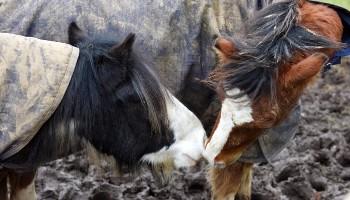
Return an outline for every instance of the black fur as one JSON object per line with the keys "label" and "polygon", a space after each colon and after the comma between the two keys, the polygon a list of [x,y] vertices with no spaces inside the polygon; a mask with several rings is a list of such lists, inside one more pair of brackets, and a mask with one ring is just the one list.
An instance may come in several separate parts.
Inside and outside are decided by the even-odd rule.
{"label": "black fur", "polygon": [[241,94],[234,96],[236,98],[246,94],[254,101],[258,99],[262,96],[269,96],[273,100],[275,97],[276,83],[278,67],[289,61],[295,52],[306,53],[319,49],[330,48],[339,48],[341,45],[330,40],[322,36],[316,34],[301,26],[297,25],[297,21],[298,13],[296,0],[283,1],[285,2],[274,3],[257,12],[256,15],[246,22],[239,33],[233,37],[231,39],[239,53],[232,56],[229,63],[216,70],[211,74],[210,79],[214,84],[223,83],[226,91],[235,88],[241,89]]}
{"label": "black fur", "polygon": [[31,142],[17,154],[4,161],[5,165],[20,168],[34,168],[43,163],[69,154],[82,148],[87,142],[100,152],[114,157],[119,166],[135,167],[144,154],[154,152],[165,146],[169,146],[173,141],[173,136],[168,127],[165,95],[158,81],[150,70],[134,52],[132,46],[136,36],[132,33],[119,45],[107,35],[101,35],[96,39],[90,39],[80,30],[76,24],[72,23],[69,29],[69,41],[80,49],[79,58],[69,86],[59,106],[52,116],[43,126]]}

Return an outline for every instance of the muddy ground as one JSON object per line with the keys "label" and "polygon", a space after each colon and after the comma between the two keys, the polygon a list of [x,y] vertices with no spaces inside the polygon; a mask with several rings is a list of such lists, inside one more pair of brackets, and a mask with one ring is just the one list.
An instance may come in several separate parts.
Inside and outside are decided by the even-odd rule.
{"label": "muddy ground", "polygon": [[[342,200],[344,195],[350,191],[350,60],[342,66],[338,66],[326,74],[324,78],[318,79],[313,87],[308,90],[302,99],[303,108],[302,113],[302,122],[295,139],[278,157],[277,161],[271,164],[260,164],[255,167],[253,186],[253,200]],[[36,184],[39,199],[81,200],[90,199],[104,200],[108,196],[112,199],[145,199],[149,200],[162,199],[210,199],[209,187],[206,180],[206,168],[205,163],[201,163],[196,167],[192,169],[174,172],[174,177],[168,186],[162,187],[156,184],[149,171],[143,169],[138,175],[125,175],[118,177],[114,176],[109,173],[99,173],[93,165],[89,167],[85,155],[77,155],[50,163],[39,170]]]}

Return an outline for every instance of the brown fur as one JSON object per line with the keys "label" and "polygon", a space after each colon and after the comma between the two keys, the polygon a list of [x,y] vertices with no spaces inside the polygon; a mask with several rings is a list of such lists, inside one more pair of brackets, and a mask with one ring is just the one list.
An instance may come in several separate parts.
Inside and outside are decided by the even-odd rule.
{"label": "brown fur", "polygon": [[[252,103],[254,121],[232,129],[230,136],[225,146],[221,152],[215,159],[215,163],[222,167],[226,167],[223,169],[211,169],[210,175],[214,199],[234,199],[235,194],[245,191],[250,191],[250,183],[242,184],[242,178],[251,175],[251,170],[242,171],[243,164],[238,162],[234,163],[251,144],[267,129],[275,126],[286,118],[298,101],[303,92],[321,70],[326,60],[334,54],[334,50],[326,49],[311,55],[296,54],[292,61],[280,67],[278,72],[277,87],[276,94],[277,98],[275,103],[271,103],[269,98],[262,98]],[[337,13],[333,10],[324,5],[311,3],[303,0],[299,2],[300,12],[298,23],[303,26],[319,34],[327,37],[332,40],[339,42],[341,39],[343,28],[341,21]],[[226,57],[219,60],[224,61],[230,58],[235,51],[233,43],[230,50],[229,40],[219,39],[216,48],[221,51],[221,55]],[[245,199],[250,199],[250,195]],[[229,197],[233,194],[233,198]],[[248,182],[252,181],[249,178]],[[241,187],[240,191],[237,189]]]}
{"label": "brown fur", "polygon": [[217,200],[232,200],[238,193],[241,200],[248,200],[251,195],[251,186],[252,172],[253,164],[237,162],[223,169],[212,168],[209,172],[209,179],[212,184],[212,195],[213,193],[212,199]]}
{"label": "brown fur", "polygon": [[[235,159],[227,160],[218,159],[226,156],[221,154],[231,154],[227,157],[236,157],[230,153],[235,152],[239,153],[252,143],[264,130],[275,126],[287,117],[291,110],[295,105],[305,89],[312,81],[321,69],[323,65],[329,57],[333,55],[334,50],[326,49],[311,55],[296,54],[292,61],[279,68],[277,83],[277,89],[276,93],[277,99],[276,103],[271,103],[269,97],[263,97],[252,103],[254,122],[235,127],[232,131],[230,137],[223,150],[216,160],[223,161],[227,164],[234,163]],[[340,41],[342,34],[342,24],[340,19],[335,11],[323,5],[314,4],[309,2],[305,2],[300,9],[301,17],[299,23],[311,30],[327,37],[335,41]],[[227,49],[230,45],[226,44],[231,41],[222,42],[222,38],[217,45],[219,49],[225,49],[222,53],[228,60],[231,55],[227,52],[235,52],[233,48],[232,50]],[[221,93],[219,96],[223,96]]]}
{"label": "brown fur", "polygon": [[220,64],[221,63],[225,63],[229,57],[226,55],[231,55],[237,52],[237,51],[234,46],[232,42],[228,39],[224,38],[217,38],[215,42],[215,46],[216,52],[218,56]]}

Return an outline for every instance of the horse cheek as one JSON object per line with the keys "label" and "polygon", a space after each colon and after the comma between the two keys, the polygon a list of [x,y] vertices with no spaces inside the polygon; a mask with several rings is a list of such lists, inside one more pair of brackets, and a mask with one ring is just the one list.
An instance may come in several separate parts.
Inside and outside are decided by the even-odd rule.
{"label": "horse cheek", "polygon": [[296,86],[305,85],[309,83],[321,70],[321,69],[324,64],[328,59],[328,56],[322,53],[315,53],[296,64],[292,66],[290,70],[286,73],[285,78],[286,86],[289,88],[296,88]]}

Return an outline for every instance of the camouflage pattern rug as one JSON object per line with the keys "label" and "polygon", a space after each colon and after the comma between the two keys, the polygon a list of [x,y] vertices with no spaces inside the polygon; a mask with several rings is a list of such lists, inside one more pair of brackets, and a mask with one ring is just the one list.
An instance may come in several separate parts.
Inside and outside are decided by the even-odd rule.
{"label": "camouflage pattern rug", "polygon": [[13,155],[23,148],[31,140],[41,127],[49,118],[58,106],[62,99],[67,88],[74,70],[79,54],[79,49],[67,44],[36,39],[12,34],[0,33],[0,113],[0,160],[5,159]]}

